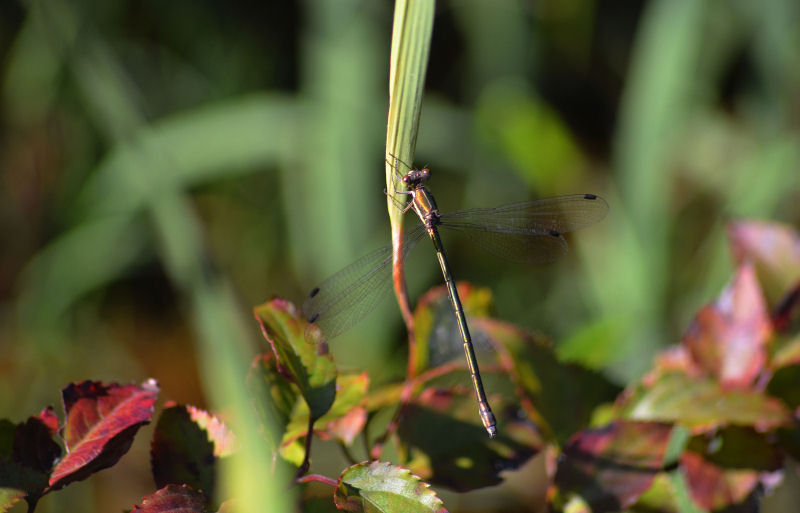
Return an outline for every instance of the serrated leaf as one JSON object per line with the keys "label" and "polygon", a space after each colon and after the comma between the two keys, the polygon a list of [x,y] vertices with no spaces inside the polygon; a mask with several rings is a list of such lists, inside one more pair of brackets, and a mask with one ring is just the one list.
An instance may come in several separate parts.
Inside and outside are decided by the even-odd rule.
{"label": "serrated leaf", "polygon": [[292,303],[282,299],[274,299],[255,308],[254,312],[265,337],[270,344],[277,360],[277,366],[282,375],[293,382],[299,389],[302,396],[308,405],[313,418],[318,419],[329,410],[335,398],[336,388],[336,367],[324,339],[314,326],[309,326]]}
{"label": "serrated leaf", "polygon": [[634,420],[647,420],[679,423],[692,429],[696,432],[709,430],[718,426],[732,424],[751,426],[762,432],[790,422],[790,413],[778,400],[754,391],[724,389],[715,381],[709,378],[694,378],[672,371],[641,384],[632,390],[620,405],[621,415]]}
{"label": "serrated leaf", "polygon": [[144,497],[141,503],[135,506],[132,511],[144,513],[208,513],[207,505],[208,501],[206,497],[201,493],[186,485],[177,485],[171,484],[162,488],[155,493]]}
{"label": "serrated leaf", "polygon": [[214,452],[214,445],[206,431],[193,419],[186,406],[174,405],[164,409],[158,419],[151,444],[151,468],[156,486],[162,488],[170,484],[188,484],[193,488],[209,494],[214,493],[217,473],[216,458]]}
{"label": "serrated leaf", "polygon": [[715,376],[723,386],[743,388],[750,386],[764,367],[767,355],[766,344],[772,333],[771,322],[765,301],[760,286],[757,281],[752,265],[744,264],[739,269],[731,284],[723,291],[716,303],[706,306],[700,310],[683,337],[683,344],[690,352],[694,360],[701,368]]}
{"label": "serrated leaf", "polygon": [[65,414],[63,436],[68,452],[58,463],[51,474],[47,491],[59,489],[69,483],[87,478],[93,473],[113,465],[128,451],[135,435],[140,427],[150,422],[153,414],[153,408],[159,388],[155,380],[148,380],[140,386],[134,385],[103,384],[99,382],[85,381],[67,386],[62,392]]}
{"label": "serrated leaf", "polygon": [[422,481],[408,470],[385,462],[376,461],[371,463],[361,463],[348,468],[340,476],[334,498],[338,509],[353,512],[366,512],[443,513],[447,512],[442,502],[430,488],[428,484]]}
{"label": "serrated leaf", "polygon": [[237,448],[237,439],[235,435],[220,418],[204,410],[188,405],[186,409],[192,420],[206,432],[209,439],[213,445],[214,456],[221,458],[233,454]]}
{"label": "serrated leaf", "polygon": [[593,513],[619,511],[633,505],[645,491],[649,489],[655,477],[663,468],[665,455],[672,429],[672,425],[652,422],[632,422],[622,421],[612,423],[601,428],[584,430],[572,437],[565,446],[559,461],[554,483],[562,493],[567,492],[579,495],[590,507]]}

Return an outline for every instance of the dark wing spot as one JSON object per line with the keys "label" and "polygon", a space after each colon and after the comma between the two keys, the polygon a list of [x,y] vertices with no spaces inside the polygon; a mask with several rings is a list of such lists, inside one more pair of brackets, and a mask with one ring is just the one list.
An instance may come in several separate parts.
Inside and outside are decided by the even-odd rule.
{"label": "dark wing spot", "polygon": [[549,235],[553,236],[554,237],[560,237],[561,235],[561,233],[555,230],[550,230]]}
{"label": "dark wing spot", "polygon": [[314,323],[319,317],[319,313],[315,313],[309,318],[309,322],[312,323]]}
{"label": "dark wing spot", "polygon": [[593,194],[585,194],[584,197],[584,199],[590,200],[594,200],[597,199],[597,196]]}
{"label": "dark wing spot", "polygon": [[311,298],[315,297],[319,292],[320,291],[319,287],[316,287],[310,292],[309,297]]}

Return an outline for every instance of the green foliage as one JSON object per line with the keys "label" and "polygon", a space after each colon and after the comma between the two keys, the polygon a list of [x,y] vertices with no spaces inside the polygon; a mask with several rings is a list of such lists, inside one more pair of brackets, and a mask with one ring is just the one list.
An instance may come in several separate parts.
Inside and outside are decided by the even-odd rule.
{"label": "green foliage", "polygon": [[[491,2],[397,1],[398,16],[387,2],[308,0],[297,3],[80,2],[35,0],[4,4],[0,18],[0,156],[0,370],[0,413],[10,419],[28,418],[35,405],[55,404],[60,386],[82,378],[140,382],[148,374],[158,378],[165,396],[222,411],[239,438],[237,455],[220,459],[220,497],[237,497],[245,509],[286,511],[304,487],[285,493],[290,464],[276,453],[303,461],[310,399],[316,435],[334,443],[314,444],[312,468],[341,469],[378,455],[417,474],[402,483],[431,482],[446,504],[474,506],[471,495],[447,495],[443,489],[495,485],[490,504],[541,510],[547,490],[568,511],[581,511],[582,477],[556,482],[543,477],[555,454],[574,455],[589,438],[636,449],[642,423],[669,423],[688,435],[634,506],[641,510],[696,511],[721,506],[693,485],[704,475],[727,497],[763,503],[764,511],[781,511],[777,498],[758,499],[754,471],[772,470],[776,453],[795,466],[800,454],[797,430],[780,422],[797,407],[797,322],[791,294],[800,268],[794,257],[800,155],[796,115],[800,85],[799,11],[795,2],[647,2],[640,11],[603,2]],[[497,442],[481,435],[461,362],[445,367],[433,357],[454,327],[440,325],[434,303],[418,302],[416,375],[406,389],[400,317],[392,304],[357,331],[330,342],[330,354],[297,383],[283,378],[275,355],[261,357],[244,383],[259,333],[246,311],[273,295],[300,299],[316,281],[388,239],[382,211],[386,151],[411,164],[431,164],[440,206],[449,211],[566,193],[595,191],[610,200],[610,219],[570,241],[571,256],[557,266],[536,270],[482,259],[465,240],[446,240],[456,277],[490,287],[493,303],[470,320],[499,358],[487,368],[491,402],[525,420],[504,416]],[[42,497],[39,510],[54,511],[68,501],[88,512],[119,510],[150,494],[148,459],[136,445],[122,462],[136,479],[93,481]],[[745,245],[766,304],[754,329],[733,329],[762,341],[743,354],[725,344],[726,309],[699,310],[735,275]],[[15,421],[0,422],[0,450],[17,482],[0,482],[0,503],[24,511],[19,480],[44,488],[41,470],[18,470],[12,457]],[[409,280],[413,298],[439,280],[432,265],[414,266]],[[432,436],[407,423],[389,429],[401,402],[411,418],[439,425],[445,434]],[[146,499],[151,506],[174,496],[205,510],[193,492],[175,486]],[[513,467],[544,447],[544,457],[501,480],[490,461]],[[601,485],[617,479],[619,469],[570,462],[576,473],[599,472]],[[680,363],[659,351],[681,340],[689,328],[705,336],[688,336]],[[781,220],[783,225],[727,224],[743,218]],[[464,442],[442,439],[449,431],[463,435]],[[605,402],[624,386],[625,392],[613,406]],[[594,433],[606,426],[621,439]],[[776,493],[797,500],[787,485]],[[750,365],[742,370],[725,353]]]}

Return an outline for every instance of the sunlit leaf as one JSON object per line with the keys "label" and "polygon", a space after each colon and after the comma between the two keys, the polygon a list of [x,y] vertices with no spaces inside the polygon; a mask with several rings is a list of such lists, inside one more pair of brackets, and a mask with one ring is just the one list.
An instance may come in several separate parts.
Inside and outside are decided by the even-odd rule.
{"label": "sunlit leaf", "polygon": [[725,386],[748,387],[763,369],[766,361],[766,343],[772,332],[769,314],[752,265],[745,264],[740,268],[731,284],[723,292],[715,304],[702,307],[683,337],[683,343],[691,353],[693,358],[702,368],[711,373]]}
{"label": "sunlit leaf", "polygon": [[265,337],[270,344],[276,357],[279,371],[296,385],[308,405],[313,418],[317,419],[326,413],[334,402],[336,391],[336,368],[326,342],[319,332],[307,324],[293,304],[283,299],[274,299],[255,308],[254,312]]}
{"label": "sunlit leaf", "polygon": [[85,479],[95,472],[113,465],[127,452],[138,429],[151,421],[153,408],[159,388],[155,380],[148,380],[140,386],[134,385],[103,384],[99,382],[85,381],[67,386],[62,392],[66,421],[62,432],[68,453],[59,461],[50,477],[48,491],[60,488],[71,482]]}
{"label": "sunlit leaf", "polygon": [[662,375],[653,380],[642,383],[630,391],[620,405],[622,415],[631,419],[676,422],[697,431],[707,430],[720,425],[735,424],[754,427],[761,432],[789,422],[790,414],[778,400],[754,391],[725,389],[712,379],[706,378],[692,378],[680,373],[673,372]]}
{"label": "sunlit leaf", "polygon": [[427,484],[412,474],[409,470],[383,462],[376,461],[371,463],[362,463],[348,468],[340,476],[334,499],[339,509],[352,512],[366,512],[443,513],[447,511],[440,500]]}
{"label": "sunlit leaf", "polygon": [[191,406],[186,406],[186,409],[190,416],[192,421],[201,427],[206,432],[209,439],[213,444],[214,456],[219,457],[224,457],[233,454],[237,448],[237,440],[235,435],[220,418],[204,410]]}
{"label": "sunlit leaf", "polygon": [[623,421],[610,424],[602,428],[584,430],[572,437],[563,448],[554,482],[561,490],[579,495],[587,502],[593,513],[619,511],[633,505],[651,485],[657,474],[663,470],[664,459],[672,429],[672,425],[653,422],[632,422]]}
{"label": "sunlit leaf", "polygon": [[[355,437],[361,432],[366,422],[367,412],[364,406],[369,380],[367,373],[341,374],[337,380],[337,392],[336,399],[328,412],[314,422],[314,433],[324,440],[337,439],[346,445],[350,445]],[[305,403],[299,403],[293,414],[284,434],[281,454],[285,457],[290,457],[290,462],[299,463],[289,455],[301,455],[297,448],[287,449],[291,445],[299,443],[299,439],[307,435],[309,412]]]}
{"label": "sunlit leaf", "polygon": [[172,484],[162,488],[155,493],[144,497],[141,503],[135,506],[132,511],[146,513],[209,513],[207,506],[208,500],[202,493],[192,490],[188,485],[174,485]]}

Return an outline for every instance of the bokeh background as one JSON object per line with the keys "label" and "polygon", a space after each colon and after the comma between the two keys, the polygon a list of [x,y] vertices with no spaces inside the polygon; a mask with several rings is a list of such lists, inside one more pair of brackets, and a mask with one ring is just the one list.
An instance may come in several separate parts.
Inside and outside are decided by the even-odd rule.
{"label": "bokeh background", "polygon": [[[389,239],[383,172],[392,2],[359,0],[247,1],[3,0],[0,13],[0,415],[16,422],[59,400],[62,386],[83,379],[126,382],[157,378],[163,398],[204,407],[225,403],[217,353],[231,347],[245,362],[262,345],[250,308],[276,295],[299,302],[323,278]],[[561,357],[599,369],[622,385],[643,374],[656,351],[678,341],[696,309],[714,298],[732,274],[725,236],[726,222],[743,217],[778,220],[797,225],[800,220],[800,4],[794,0],[728,1],[459,0],[438,2],[416,162],[433,168],[432,188],[442,210],[493,205],[558,194],[593,192],[606,197],[612,209],[605,222],[570,237],[571,253],[556,265],[532,268],[495,260],[456,237],[445,239],[457,278],[492,288],[497,316],[551,336]],[[120,511],[153,490],[147,455],[147,428],[118,465],[42,500],[38,511]],[[376,314],[331,345],[340,367],[368,370],[377,382],[402,376],[405,363],[404,335],[397,306],[388,299]],[[450,511],[494,511],[526,499],[524,484],[514,489],[444,497]],[[415,296],[441,281],[432,253],[418,249],[409,280]]]}

